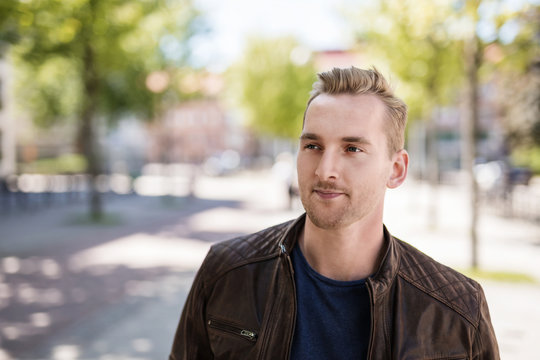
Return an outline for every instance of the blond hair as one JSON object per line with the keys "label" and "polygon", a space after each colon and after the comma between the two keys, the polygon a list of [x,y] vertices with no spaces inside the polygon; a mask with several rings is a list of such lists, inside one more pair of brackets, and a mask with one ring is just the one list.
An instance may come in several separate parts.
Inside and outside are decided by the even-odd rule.
{"label": "blond hair", "polygon": [[312,101],[320,94],[336,95],[341,94],[371,94],[377,96],[385,105],[388,120],[384,127],[386,128],[389,153],[392,154],[404,148],[404,135],[407,118],[407,105],[400,99],[395,96],[389,84],[380,72],[375,68],[366,70],[357,68],[353,66],[350,69],[334,68],[330,71],[318,73],[318,80],[313,85],[313,89],[304,114],[304,122],[307,109]]}

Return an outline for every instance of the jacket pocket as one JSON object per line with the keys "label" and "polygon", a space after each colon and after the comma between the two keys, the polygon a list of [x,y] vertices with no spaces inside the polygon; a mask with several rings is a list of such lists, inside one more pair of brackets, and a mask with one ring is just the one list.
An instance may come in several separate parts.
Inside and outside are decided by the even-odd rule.
{"label": "jacket pocket", "polygon": [[239,337],[249,341],[254,342],[257,340],[258,335],[255,331],[248,329],[242,327],[227,321],[219,320],[212,318],[207,321],[208,326],[214,329],[228,333]]}

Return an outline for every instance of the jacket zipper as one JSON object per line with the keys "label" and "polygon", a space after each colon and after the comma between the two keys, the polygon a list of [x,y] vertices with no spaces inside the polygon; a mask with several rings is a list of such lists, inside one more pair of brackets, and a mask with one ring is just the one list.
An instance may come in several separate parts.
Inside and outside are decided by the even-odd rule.
{"label": "jacket zipper", "polygon": [[[289,266],[289,274],[293,285],[294,293],[296,294],[294,283],[294,279],[292,269],[292,263],[289,256],[283,243],[279,244],[280,253],[278,256],[276,273],[283,266],[282,261],[284,260],[280,257],[284,256]],[[294,335],[294,331],[296,316],[296,295],[295,294],[294,304],[293,315],[293,319],[291,328],[291,333],[289,337],[289,341],[287,353],[287,358],[290,357],[290,351],[292,347],[292,339]],[[266,346],[268,336],[265,336],[262,340],[261,350],[257,358],[258,359],[266,359],[267,344]],[[275,317],[274,311],[275,305],[275,301],[273,301],[270,310],[270,318]],[[282,291],[281,289],[276,298],[280,298]]]}
{"label": "jacket zipper", "polygon": [[289,340],[287,356],[287,359],[290,358],[292,347],[293,340],[296,324],[296,310],[297,312],[296,288],[294,278],[294,271],[292,263],[290,256],[287,252],[284,245],[282,243],[282,251],[285,256],[285,260],[287,261],[290,278],[292,283],[294,298],[294,304],[293,317],[291,329],[291,334]]}
{"label": "jacket zipper", "polygon": [[370,335],[367,354],[367,358],[368,360],[372,358],[372,352],[374,337],[374,317],[373,313],[374,309],[374,298],[372,286],[370,279],[368,279],[367,282],[367,287],[368,293],[370,297],[370,316],[371,320],[370,325]]}
{"label": "jacket zipper", "polygon": [[219,330],[236,335],[253,342],[257,340],[258,334],[252,330],[244,329],[235,325],[221,321],[211,319],[207,322],[210,327]]}

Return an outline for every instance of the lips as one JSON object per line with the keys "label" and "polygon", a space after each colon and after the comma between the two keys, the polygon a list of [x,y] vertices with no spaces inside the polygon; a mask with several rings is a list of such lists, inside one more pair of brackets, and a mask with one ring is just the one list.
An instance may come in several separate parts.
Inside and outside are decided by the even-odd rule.
{"label": "lips", "polygon": [[321,198],[325,200],[329,200],[334,199],[342,195],[344,195],[344,193],[336,190],[315,189],[314,189],[314,193],[315,193]]}

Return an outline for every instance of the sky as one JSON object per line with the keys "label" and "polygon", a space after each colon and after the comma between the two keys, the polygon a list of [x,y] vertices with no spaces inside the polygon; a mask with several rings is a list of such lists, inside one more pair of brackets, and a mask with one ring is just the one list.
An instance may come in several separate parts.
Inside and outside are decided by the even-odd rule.
{"label": "sky", "polygon": [[195,4],[205,15],[205,20],[211,31],[209,34],[197,36],[192,40],[193,57],[196,63],[214,71],[222,71],[243,53],[246,38],[250,35],[277,36],[293,34],[303,45],[313,50],[345,49],[349,47],[352,42],[352,33],[341,16],[341,10],[349,0],[226,0],[195,0]]}
{"label": "sky", "polygon": [[[241,56],[247,38],[251,35],[274,36],[293,35],[306,47],[312,50],[326,50],[349,49],[353,43],[353,31],[345,19],[347,11],[355,8],[361,3],[365,5],[375,0],[223,0],[194,0],[195,5],[204,15],[205,22],[211,33],[195,36],[191,41],[192,57],[195,67],[204,67],[211,71],[221,72]],[[492,41],[498,36],[503,43],[511,42],[519,31],[519,25],[515,22],[509,21],[498,33],[492,19],[499,11],[510,10],[516,11],[529,4],[536,5],[540,4],[540,0],[502,0],[500,1],[485,1],[479,10],[481,20],[477,27],[478,35],[485,41]],[[373,21],[368,16],[363,21]]]}

